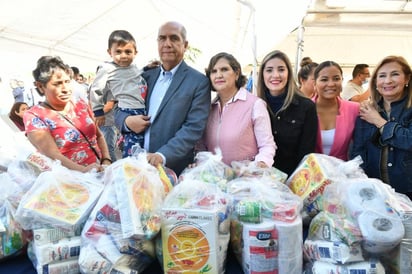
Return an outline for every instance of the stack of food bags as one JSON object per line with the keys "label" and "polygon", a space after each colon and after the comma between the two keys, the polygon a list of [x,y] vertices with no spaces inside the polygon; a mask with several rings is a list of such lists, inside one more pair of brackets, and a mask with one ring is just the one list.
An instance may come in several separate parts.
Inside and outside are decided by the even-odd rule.
{"label": "stack of food bags", "polygon": [[162,215],[161,242],[162,252],[158,252],[163,263],[164,273],[225,273],[225,262],[229,238],[229,234],[231,201],[230,196],[223,192],[217,184],[213,183],[206,183],[203,181],[195,180],[193,176],[189,175],[177,185],[174,188],[165,199],[162,209]]}
{"label": "stack of food bags", "polygon": [[163,179],[167,180],[163,169],[159,170],[148,164],[145,152],[136,156],[128,157],[117,161],[106,169],[104,179],[106,187],[98,202],[86,223],[82,233],[82,245],[79,262],[82,273],[139,273],[148,267],[155,258],[154,242],[153,238],[159,233],[161,224],[160,220],[161,206],[167,192],[172,186],[170,181],[164,183],[160,178],[162,172]]}
{"label": "stack of food bags", "polygon": [[[22,198],[16,212],[16,218],[24,230],[32,230],[35,232],[40,229],[44,229],[53,231],[55,229],[67,231],[69,234],[61,233],[62,237],[52,238],[45,236],[50,239],[42,242],[34,241],[30,243],[29,256],[39,273],[48,273],[49,270],[57,271],[61,271],[74,268],[77,263],[77,259],[80,249],[80,237],[75,232],[80,230],[98,199],[103,189],[103,187],[101,175],[94,172],[86,173],[70,170],[55,162],[51,170],[41,173],[28,191]],[[46,232],[50,234],[54,232]]]}
{"label": "stack of food bags", "polygon": [[313,263],[313,273],[322,273],[333,269],[369,272],[378,273],[385,273],[384,267],[380,261],[381,256],[393,250],[400,242],[404,236],[404,227],[399,216],[390,204],[391,198],[395,192],[390,187],[379,180],[370,178],[351,179],[339,180],[325,188],[320,206],[322,211],[313,219],[310,225],[308,238],[305,240],[304,247],[306,258]]}
{"label": "stack of food bags", "polygon": [[44,274],[51,273],[65,273],[74,274],[80,272],[78,261],[78,257],[80,252],[81,242],[80,231],[81,233],[81,226],[76,228],[74,227],[70,229],[64,229],[57,227],[46,227],[33,229],[33,238],[28,247],[28,256],[39,274],[44,273]]}
{"label": "stack of food bags", "polygon": [[309,223],[311,219],[319,212],[318,204],[321,197],[326,186],[333,183],[338,180],[345,179],[350,177],[365,178],[367,177],[361,169],[360,167],[361,161],[360,157],[347,162],[345,162],[335,157],[316,153],[312,153],[307,155],[303,158],[298,166],[288,179],[286,183],[292,191],[294,193],[303,199],[304,209],[302,214],[305,224]]}
{"label": "stack of food bags", "polygon": [[0,184],[2,187],[2,191],[0,195],[0,229],[1,241],[0,258],[4,258],[25,252],[26,244],[31,238],[30,231],[26,231],[21,228],[20,224],[16,221],[15,216],[16,209],[19,205],[22,198],[34,183],[40,173],[45,170],[40,167],[35,159],[40,159],[41,161],[51,163],[51,160],[36,153],[30,153],[28,158],[26,154],[22,159],[13,158],[8,161],[8,165],[5,171],[0,174]]}
{"label": "stack of food bags", "polygon": [[234,253],[242,266],[244,273],[302,273],[303,254],[302,253],[302,220],[301,216],[302,202],[300,198],[291,192],[289,188],[282,183],[273,181],[271,176],[266,177],[264,176],[260,178],[240,178],[232,180],[228,185],[228,193],[232,195],[233,199],[233,211],[231,223],[231,237],[230,242]]}

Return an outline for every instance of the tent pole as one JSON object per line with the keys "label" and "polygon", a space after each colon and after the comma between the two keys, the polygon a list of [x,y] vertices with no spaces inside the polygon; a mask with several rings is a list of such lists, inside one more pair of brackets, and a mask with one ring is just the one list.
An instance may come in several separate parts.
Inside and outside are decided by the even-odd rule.
{"label": "tent pole", "polygon": [[237,0],[240,4],[244,5],[249,8],[250,12],[250,16],[252,20],[252,45],[251,45],[253,57],[252,79],[252,88],[251,92],[256,95],[257,93],[257,46],[256,27],[255,12],[256,12],[255,8],[251,2],[247,0]]}
{"label": "tent pole", "polygon": [[297,34],[297,50],[295,62],[295,76],[297,77],[300,65],[300,61],[302,57],[303,49],[304,37],[304,33],[305,29],[303,25],[303,20],[302,18],[302,23],[299,25]]}
{"label": "tent pole", "polygon": [[257,93],[257,40],[256,31],[255,14],[255,10],[253,7],[252,14],[252,24],[253,32],[252,30],[253,36],[253,43],[252,47],[253,53],[253,63],[252,86],[252,90],[251,92],[256,95]]}

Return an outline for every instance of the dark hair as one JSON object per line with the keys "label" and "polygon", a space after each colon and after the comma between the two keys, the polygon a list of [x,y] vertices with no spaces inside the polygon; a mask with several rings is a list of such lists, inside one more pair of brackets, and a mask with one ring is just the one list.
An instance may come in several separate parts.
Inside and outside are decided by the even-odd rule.
{"label": "dark hair", "polygon": [[110,49],[113,45],[114,44],[125,45],[123,44],[132,43],[134,46],[135,50],[137,50],[136,47],[136,42],[133,36],[128,31],[124,30],[114,30],[110,35],[108,41],[108,49]]}
{"label": "dark hair", "polygon": [[74,66],[72,66],[71,69],[72,70],[74,75],[78,75],[80,72],[79,68],[78,68]]}
{"label": "dark hair", "polygon": [[337,67],[340,72],[342,76],[343,74],[343,72],[341,66],[337,63],[333,61],[325,61],[321,63],[320,63],[316,68],[314,72],[314,76],[315,80],[319,77],[319,74],[321,70],[327,67],[333,67],[331,66]]}
{"label": "dark hair", "polygon": [[308,80],[309,77],[314,70],[318,65],[318,63],[312,62],[311,63],[307,63],[302,66],[302,62],[301,65],[301,67],[298,73],[298,81],[301,86],[302,84],[302,79],[304,80]]}
{"label": "dark hair", "polygon": [[369,89],[370,89],[372,102],[377,106],[377,104],[381,99],[382,97],[377,90],[377,77],[379,69],[384,65],[390,63],[394,62],[400,65],[402,70],[405,75],[405,78],[408,79],[407,85],[403,88],[406,94],[408,99],[407,100],[406,107],[408,108],[412,107],[412,71],[410,66],[404,57],[400,56],[388,56],[381,60],[380,63],[376,66],[371,79]]}
{"label": "dark hair", "polygon": [[[238,89],[239,89],[245,85],[247,80],[246,76],[243,75],[240,63],[238,62],[234,56],[228,53],[224,52],[220,52],[212,57],[210,60],[208,67],[206,70],[206,75],[209,79],[210,82],[210,75],[213,68],[219,60],[223,58],[227,60],[228,61],[230,66],[233,70],[234,72],[239,73],[239,75],[238,79],[235,84]],[[212,88],[213,86],[211,82]]]}
{"label": "dark hair", "polygon": [[352,78],[355,78],[358,74],[362,73],[364,69],[369,67],[369,65],[367,64],[356,64],[352,72]]}
{"label": "dark hair", "polygon": [[22,117],[21,117],[15,113],[20,111],[21,104],[22,105],[27,105],[28,107],[28,104],[24,102],[17,102],[15,103],[14,103],[9,113],[9,117],[16,125],[19,129],[23,131],[24,129],[24,123]]}
{"label": "dark hair", "polygon": [[303,57],[300,63],[300,67],[302,67],[308,64],[313,63],[314,63],[310,57]]}
{"label": "dark hair", "polygon": [[[56,56],[42,56],[37,62],[37,67],[33,70],[32,74],[34,78],[35,82],[38,82],[44,85],[46,85],[50,80],[52,76],[56,71],[61,70],[65,71],[69,76],[71,72],[71,70],[70,66],[64,63],[60,57]],[[38,89],[36,84],[35,83],[36,89],[36,90],[40,96],[41,96],[45,95]]]}
{"label": "dark hair", "polygon": [[[279,111],[282,111],[288,107],[291,103],[295,95],[302,96],[304,95],[300,93],[293,74],[293,70],[292,65],[287,55],[283,52],[278,50],[274,50],[266,55],[263,59],[261,63],[258,75],[257,88],[257,95],[261,98],[267,102],[266,94],[265,93],[269,91],[264,82],[264,71],[266,67],[267,62],[272,59],[277,58],[283,61],[286,65],[288,72],[288,76],[287,83],[285,87],[286,93],[286,97],[284,101],[283,105]],[[267,109],[271,112],[270,108]]]}

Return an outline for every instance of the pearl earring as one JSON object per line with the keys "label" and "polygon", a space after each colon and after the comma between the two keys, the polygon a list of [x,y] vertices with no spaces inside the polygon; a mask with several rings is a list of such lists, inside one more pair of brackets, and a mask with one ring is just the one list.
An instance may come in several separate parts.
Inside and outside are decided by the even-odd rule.
{"label": "pearl earring", "polygon": [[408,87],[408,83],[404,86],[407,87]]}

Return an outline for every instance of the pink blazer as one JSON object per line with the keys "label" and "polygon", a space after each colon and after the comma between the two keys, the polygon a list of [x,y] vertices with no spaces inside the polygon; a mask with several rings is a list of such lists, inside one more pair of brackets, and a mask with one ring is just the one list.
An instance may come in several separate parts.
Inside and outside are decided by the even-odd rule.
{"label": "pink blazer", "polygon": [[[348,160],[348,153],[350,144],[352,140],[355,124],[356,119],[359,114],[359,103],[344,100],[337,96],[339,107],[339,113],[336,118],[336,125],[334,139],[329,156],[330,155],[346,161]],[[318,129],[316,146],[315,151],[317,153],[323,153],[321,132],[320,127],[320,123],[319,123]],[[312,99],[316,102],[317,96]]]}

